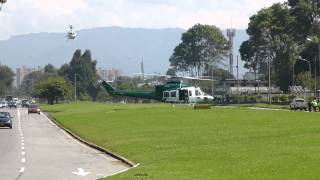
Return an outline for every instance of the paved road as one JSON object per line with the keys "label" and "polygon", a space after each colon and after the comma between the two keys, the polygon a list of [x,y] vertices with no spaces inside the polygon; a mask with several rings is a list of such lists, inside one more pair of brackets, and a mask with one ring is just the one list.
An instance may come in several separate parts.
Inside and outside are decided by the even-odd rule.
{"label": "paved road", "polygon": [[28,115],[25,109],[20,109],[16,110],[9,110],[14,117],[12,130],[4,128],[0,128],[0,180],[35,180],[39,179],[54,180],[89,180],[99,178],[123,171],[129,168],[117,160],[116,160],[90,148],[78,142],[66,134],[43,115],[33,114]]}

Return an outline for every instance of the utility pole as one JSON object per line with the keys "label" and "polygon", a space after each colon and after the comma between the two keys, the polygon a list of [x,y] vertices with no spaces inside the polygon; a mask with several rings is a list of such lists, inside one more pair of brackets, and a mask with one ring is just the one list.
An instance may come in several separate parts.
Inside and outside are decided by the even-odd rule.
{"label": "utility pole", "polygon": [[211,72],[212,78],[211,87],[212,85],[211,89],[212,87],[212,94],[211,94],[213,97],[214,93],[214,81],[213,77],[214,79],[214,74],[213,69],[214,71],[214,66],[212,65],[211,71],[213,72]]}
{"label": "utility pole", "polygon": [[293,72],[292,77],[293,77],[292,82],[292,89],[295,85],[295,64],[294,61],[292,65],[293,67],[292,66],[293,70],[292,68]]}
{"label": "utility pole", "polygon": [[271,59],[269,56],[268,61],[268,75],[269,73],[268,77],[269,75],[268,80],[269,92],[269,96],[268,94],[269,98],[269,104],[271,105],[272,104],[271,95]]}
{"label": "utility pole", "polygon": [[[318,54],[319,66],[319,70],[320,68],[320,44],[317,46],[319,46],[318,49]],[[319,95],[318,92],[315,93],[317,93],[316,97],[318,98],[318,101],[320,97],[317,96]],[[316,90],[318,90],[317,88]]]}
{"label": "utility pole", "polygon": [[239,89],[239,56],[237,56],[237,67],[236,65],[237,71],[237,97],[238,105],[240,105]]}
{"label": "utility pole", "polygon": [[77,86],[77,82],[76,75],[77,75],[75,72],[74,77],[74,98],[76,103],[77,99],[77,92],[76,88]]}
{"label": "utility pole", "polygon": [[317,57],[315,56],[314,62],[315,60],[314,69],[314,75],[315,73],[314,77],[315,75],[314,84],[314,95],[317,100]]}

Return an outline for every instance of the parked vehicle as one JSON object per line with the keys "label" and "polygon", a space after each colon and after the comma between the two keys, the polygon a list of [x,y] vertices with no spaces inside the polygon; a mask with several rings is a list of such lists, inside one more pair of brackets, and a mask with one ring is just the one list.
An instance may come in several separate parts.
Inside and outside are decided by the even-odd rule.
{"label": "parked vehicle", "polygon": [[28,114],[32,113],[36,113],[40,114],[40,109],[39,105],[35,104],[30,104],[28,107]]}
{"label": "parked vehicle", "polygon": [[8,105],[7,101],[2,101],[1,104],[2,104],[2,108],[7,108],[8,106]]}
{"label": "parked vehicle", "polygon": [[9,112],[0,112],[0,127],[10,127],[8,128],[12,129],[12,118]]}
{"label": "parked vehicle", "polygon": [[296,98],[298,99],[294,99],[292,103],[290,103],[290,109],[293,110],[308,110],[308,104],[304,99]]}

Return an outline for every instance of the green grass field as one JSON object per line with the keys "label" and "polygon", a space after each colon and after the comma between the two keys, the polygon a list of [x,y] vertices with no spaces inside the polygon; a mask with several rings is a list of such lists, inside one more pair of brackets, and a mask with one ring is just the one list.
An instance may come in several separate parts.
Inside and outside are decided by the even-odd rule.
{"label": "green grass field", "polygon": [[49,106],[44,106],[45,110],[52,113],[55,118],[66,127],[82,137],[121,155],[141,165],[124,173],[110,178],[115,180],[122,179],[183,180],[193,179],[197,180],[228,179],[291,179],[319,179],[320,165],[320,113],[315,113],[280,111],[251,110],[243,108],[228,108],[214,107],[210,110],[194,110],[190,107],[182,105],[171,108],[170,104],[156,105],[114,105],[94,103],[78,103]]}

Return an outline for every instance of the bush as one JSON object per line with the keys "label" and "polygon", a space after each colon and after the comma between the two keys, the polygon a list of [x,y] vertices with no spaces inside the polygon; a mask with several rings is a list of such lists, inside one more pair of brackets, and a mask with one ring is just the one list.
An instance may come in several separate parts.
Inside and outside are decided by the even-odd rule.
{"label": "bush", "polygon": [[289,101],[288,100],[289,98],[285,95],[283,95],[279,97],[279,100],[283,102]]}

